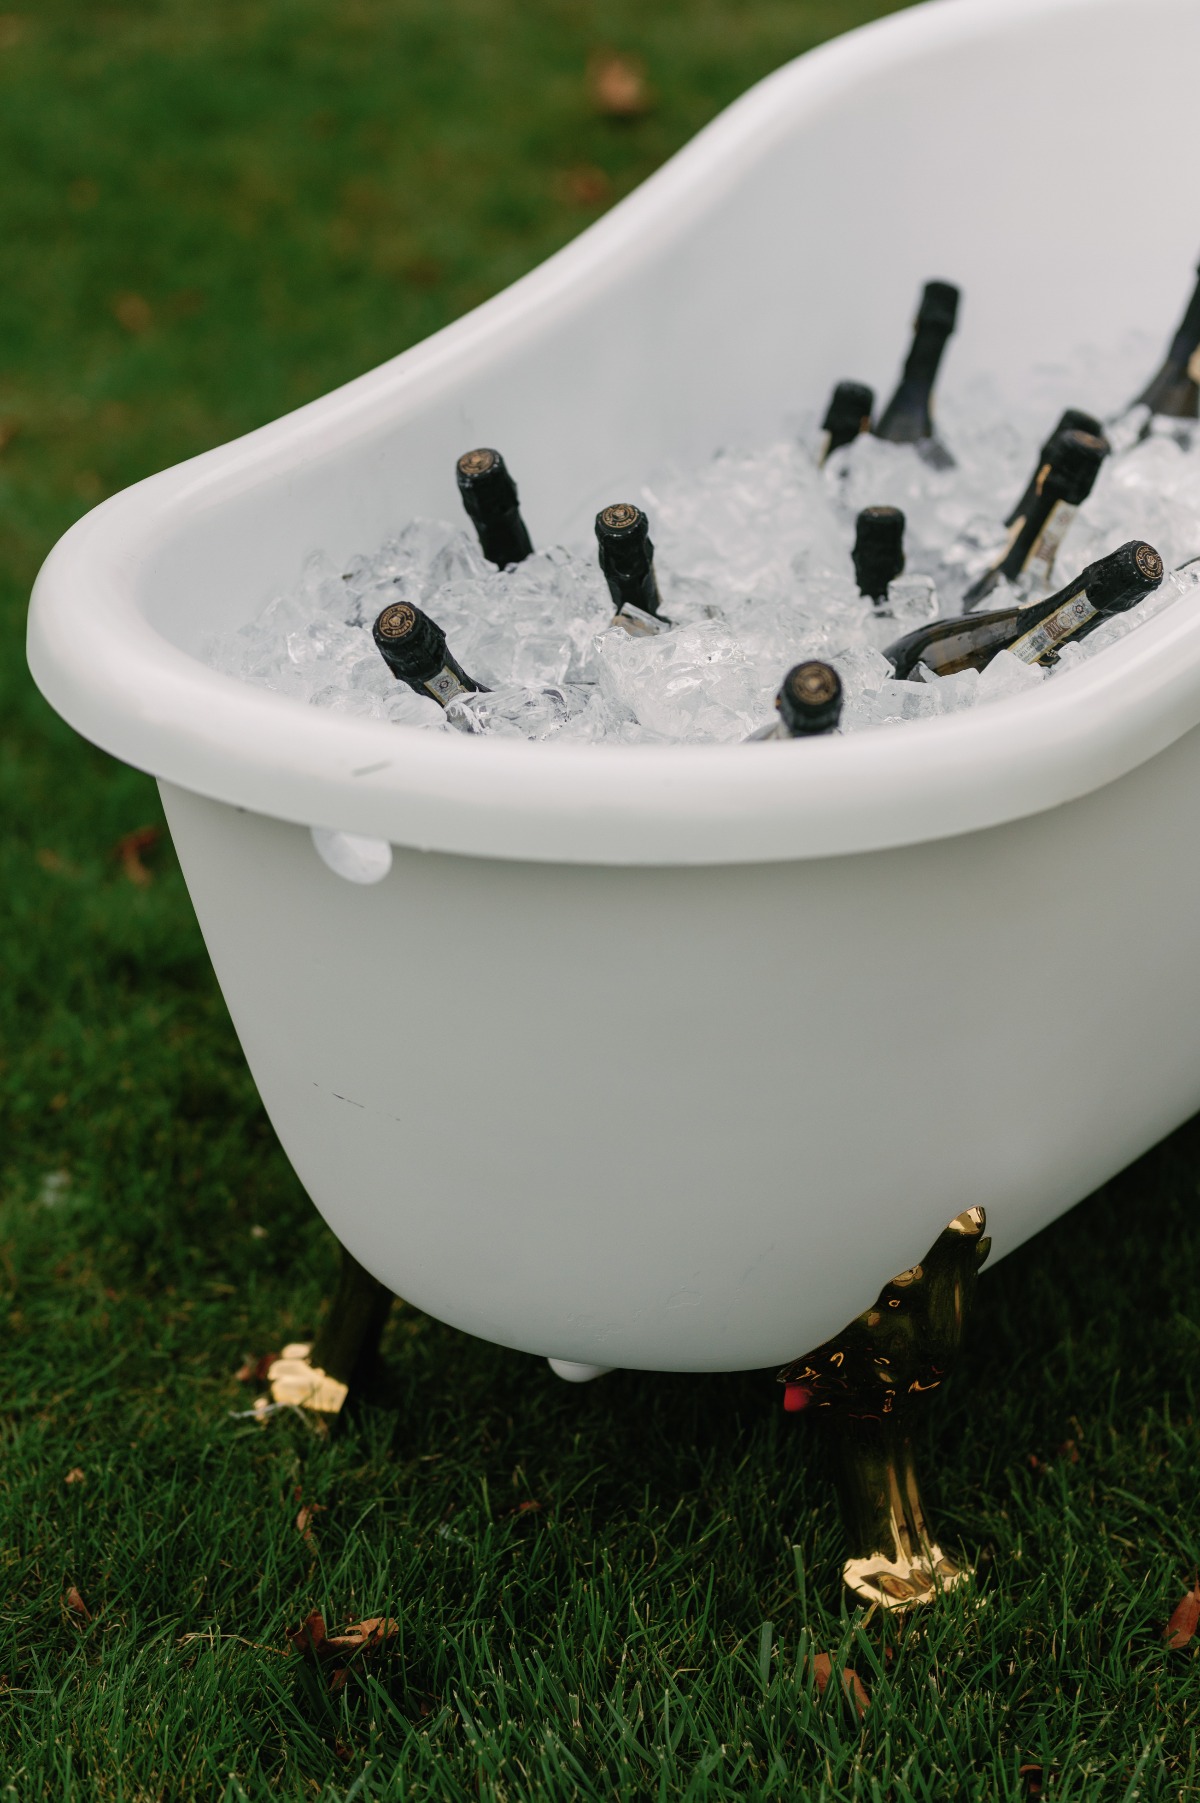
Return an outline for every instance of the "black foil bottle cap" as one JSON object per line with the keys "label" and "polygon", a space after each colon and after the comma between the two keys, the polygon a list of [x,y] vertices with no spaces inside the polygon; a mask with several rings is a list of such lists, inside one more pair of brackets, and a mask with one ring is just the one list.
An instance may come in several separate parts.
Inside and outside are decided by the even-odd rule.
{"label": "black foil bottle cap", "polygon": [[837,726],[842,710],[843,692],[840,678],[833,666],[813,659],[793,667],[786,675],[777,697],[776,705],[789,736],[803,736],[830,731]]}
{"label": "black foil bottle cap", "polygon": [[599,512],[595,521],[595,530],[598,541],[603,545],[607,543],[624,543],[646,538],[648,534],[648,520],[646,515],[633,504],[621,502],[609,505]]}
{"label": "black foil bottle cap", "polygon": [[1102,423],[1098,418],[1080,409],[1067,407],[1062,413],[1047,444],[1061,433],[1075,431],[1086,433],[1102,439],[1107,443]]}
{"label": "black foil bottle cap", "polygon": [[478,448],[465,453],[457,460],[456,469],[457,482],[465,504],[473,517],[487,517],[508,511],[518,505],[517,489],[500,453],[491,448]]}
{"label": "black foil bottle cap", "polygon": [[916,319],[917,328],[928,327],[951,333],[955,329],[960,296],[959,287],[945,281],[935,280],[927,283],[924,288]]}
{"label": "black foil bottle cap", "polygon": [[1046,482],[1053,482],[1055,489],[1068,504],[1077,506],[1087,499],[1091,492],[1100,469],[1110,449],[1107,439],[1102,436],[1079,430],[1058,431],[1047,448],[1046,459],[1051,468]]}
{"label": "black foil bottle cap", "polygon": [[373,638],[379,652],[392,671],[400,680],[422,682],[436,676],[446,663],[446,637],[442,629],[421,610],[408,602],[397,602],[384,608],[373,624]]}
{"label": "black foil bottle cap", "polygon": [[864,508],[857,516],[855,541],[852,557],[860,593],[874,599],[883,598],[891,581],[903,572],[905,565],[903,543],[906,521],[902,511],[892,506],[881,505]]}
{"label": "black foil bottle cap", "polygon": [[846,380],[838,383],[833,392],[820,429],[829,434],[835,446],[849,442],[869,425],[875,398],[873,388],[856,381]]}
{"label": "black foil bottle cap", "polygon": [[1098,612],[1120,612],[1160,586],[1165,572],[1161,556],[1147,541],[1129,541],[1107,556],[1087,566],[1073,586],[1086,591],[1088,599]]}

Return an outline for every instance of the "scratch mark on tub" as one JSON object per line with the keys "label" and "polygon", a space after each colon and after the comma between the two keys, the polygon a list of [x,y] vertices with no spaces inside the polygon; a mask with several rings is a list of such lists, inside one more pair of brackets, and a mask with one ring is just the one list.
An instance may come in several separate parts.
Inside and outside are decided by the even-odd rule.
{"label": "scratch mark on tub", "polygon": [[352,777],[361,777],[376,773],[389,767],[391,760],[382,760],[382,761],[363,767],[352,769],[351,773]]}
{"label": "scratch mark on tub", "polygon": [[[342,1095],[337,1092],[330,1091],[331,1096],[335,1099],[364,1110],[365,1112],[366,1105],[353,1099]],[[320,1089],[323,1087],[315,1080],[311,1080],[314,1088]]]}

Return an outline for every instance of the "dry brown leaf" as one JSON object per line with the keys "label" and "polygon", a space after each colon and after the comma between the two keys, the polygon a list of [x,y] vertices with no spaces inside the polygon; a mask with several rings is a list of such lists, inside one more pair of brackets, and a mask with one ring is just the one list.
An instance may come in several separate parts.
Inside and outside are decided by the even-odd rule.
{"label": "dry brown leaf", "polygon": [[286,1630],[286,1637],[294,1650],[318,1659],[326,1656],[323,1650],[327,1639],[324,1618],[318,1611],[312,1611],[297,1628]]}
{"label": "dry brown leaf", "polygon": [[1164,1630],[1168,1648],[1177,1649],[1188,1645],[1200,1627],[1200,1582],[1182,1598],[1172,1613]]}
{"label": "dry brown leaf", "polygon": [[518,1506],[517,1514],[523,1514],[543,1511],[543,1506],[539,1501],[533,1500],[522,1501]]}
{"label": "dry brown leaf", "polygon": [[128,880],[141,887],[147,887],[153,880],[152,874],[142,861],[142,854],[150,850],[161,838],[161,827],[151,825],[138,829],[123,836],[113,848],[113,854],[121,864],[123,872]]}
{"label": "dry brown leaf", "polygon": [[640,60],[617,52],[597,52],[589,60],[587,74],[588,93],[595,109],[605,116],[617,118],[635,118],[643,116],[650,110],[651,100],[644,68]]}
{"label": "dry brown leaf", "polygon": [[315,1538],[311,1530],[313,1519],[317,1513],[324,1512],[324,1505],[314,1504],[307,1504],[302,1506],[296,1517],[295,1524],[297,1531],[308,1546],[315,1551],[316,1545]]}
{"label": "dry brown leaf", "polygon": [[339,1634],[328,1639],[327,1645],[342,1655],[379,1650],[398,1633],[398,1623],[392,1618],[375,1617],[366,1619],[350,1625]]}
{"label": "dry brown leaf", "polygon": [[286,1630],[286,1638],[295,1650],[312,1658],[317,1665],[325,1669],[331,1694],[337,1694],[345,1685],[351,1672],[340,1661],[350,1662],[357,1656],[366,1656],[381,1650],[398,1632],[398,1623],[392,1618],[374,1617],[352,1624],[336,1635],[328,1636],[324,1619],[319,1612],[312,1611],[298,1628]]}
{"label": "dry brown leaf", "polygon": [[85,1473],[82,1467],[74,1467],[66,1473],[64,1481],[68,1486],[85,1480]]}
{"label": "dry brown leaf", "polygon": [[125,292],[113,297],[112,312],[118,323],[132,335],[138,335],[147,331],[153,322],[153,310],[144,296],[134,292]]}
{"label": "dry brown leaf", "polygon": [[265,1382],[270,1368],[280,1355],[276,1351],[263,1355],[256,1360],[250,1359],[242,1365],[235,1375],[235,1381],[245,1383],[254,1381]]}
{"label": "dry brown leaf", "polygon": [[63,1602],[65,1608],[69,1614],[83,1621],[88,1621],[92,1619],[92,1615],[76,1586],[70,1584],[64,1593]]}
{"label": "dry brown leaf", "polygon": [[[845,1667],[841,1673],[841,1683],[843,1691],[853,1702],[860,1720],[865,1713],[870,1703],[869,1692],[853,1668]],[[826,1653],[817,1653],[812,1660],[813,1675],[819,1696],[824,1697],[833,1673],[832,1657]]]}

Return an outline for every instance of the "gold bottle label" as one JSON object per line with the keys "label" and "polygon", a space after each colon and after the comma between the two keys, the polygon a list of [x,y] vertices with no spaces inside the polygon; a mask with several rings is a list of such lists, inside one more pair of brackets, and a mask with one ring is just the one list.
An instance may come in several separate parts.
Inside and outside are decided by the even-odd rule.
{"label": "gold bottle label", "polygon": [[1025,571],[1041,583],[1049,587],[1056,557],[1062,541],[1077,511],[1075,506],[1060,500],[1054,504],[1026,562]]}
{"label": "gold bottle label", "polygon": [[1035,664],[1097,615],[1097,611],[1084,591],[1070,599],[1007,648],[1028,664]]}
{"label": "gold bottle label", "polygon": [[613,616],[612,625],[621,628],[632,636],[650,636],[658,634],[663,629],[663,622],[649,613],[628,603]]}
{"label": "gold bottle label", "polygon": [[432,696],[444,707],[456,697],[470,692],[454,673],[447,667],[443,667],[437,675],[427,681],[423,685]]}

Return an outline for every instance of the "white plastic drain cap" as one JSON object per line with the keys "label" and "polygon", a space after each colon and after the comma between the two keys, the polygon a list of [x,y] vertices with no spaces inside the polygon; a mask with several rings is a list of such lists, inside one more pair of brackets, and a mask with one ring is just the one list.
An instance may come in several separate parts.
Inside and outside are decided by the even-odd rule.
{"label": "white plastic drain cap", "polygon": [[565,1381],[573,1383],[584,1383],[607,1374],[614,1368],[592,1364],[571,1362],[550,1357],[547,1361],[552,1372]]}
{"label": "white plastic drain cap", "polygon": [[333,830],[312,827],[311,836],[318,855],[333,873],[349,882],[366,885],[378,882],[388,875],[392,864],[392,847],[386,840]]}

